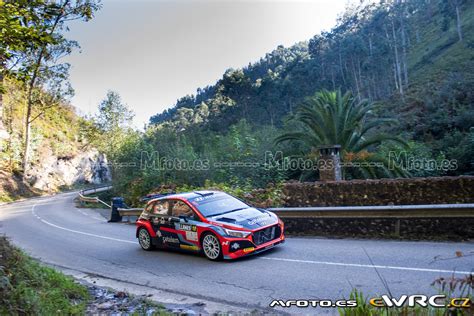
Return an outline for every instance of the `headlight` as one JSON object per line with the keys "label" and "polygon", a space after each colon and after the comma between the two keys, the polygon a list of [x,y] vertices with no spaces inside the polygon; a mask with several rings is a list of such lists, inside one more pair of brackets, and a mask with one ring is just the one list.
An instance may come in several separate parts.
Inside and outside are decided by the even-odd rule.
{"label": "headlight", "polygon": [[233,230],[227,229],[224,228],[225,233],[230,236],[240,238],[245,238],[251,234],[250,232],[240,231]]}

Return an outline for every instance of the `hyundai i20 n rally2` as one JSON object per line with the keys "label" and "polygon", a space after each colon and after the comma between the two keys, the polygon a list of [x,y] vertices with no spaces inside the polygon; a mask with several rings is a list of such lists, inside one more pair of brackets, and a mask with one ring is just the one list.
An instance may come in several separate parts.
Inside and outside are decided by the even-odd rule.
{"label": "hyundai i20 n rally2", "polygon": [[141,247],[145,250],[151,250],[155,248],[163,248],[202,252],[209,260],[233,259],[261,252],[285,241],[284,224],[274,213],[253,207],[226,193],[217,191],[200,191],[167,195],[149,200],[137,223],[136,236]]}

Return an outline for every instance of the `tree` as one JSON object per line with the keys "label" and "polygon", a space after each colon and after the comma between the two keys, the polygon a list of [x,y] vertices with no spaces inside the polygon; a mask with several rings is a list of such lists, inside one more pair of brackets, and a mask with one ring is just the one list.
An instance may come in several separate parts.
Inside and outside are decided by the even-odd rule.
{"label": "tree", "polygon": [[458,35],[459,41],[463,41],[462,24],[461,17],[460,8],[462,1],[463,0],[449,0],[449,1],[454,9],[456,16],[456,27]]}
{"label": "tree", "polygon": [[[24,124],[23,165],[24,177],[28,171],[31,125],[35,119],[42,115],[46,109],[58,104],[64,97],[71,94],[72,90],[67,83],[69,65],[57,63],[60,58],[71,53],[72,49],[78,47],[77,42],[66,39],[63,34],[67,29],[66,22],[74,20],[82,20],[87,21],[92,18],[94,13],[101,6],[94,0],[68,0],[52,1],[36,0],[34,1],[9,1],[7,5],[8,11],[5,16],[7,22],[1,22],[7,25],[7,34],[15,34],[16,31],[20,31],[20,36],[8,36],[10,45],[2,50],[3,60],[12,62],[13,56],[17,56],[11,67],[11,71],[27,82],[27,106]],[[46,104],[36,97],[40,91],[52,89],[53,100]],[[24,41],[25,37],[31,37],[36,40],[30,42]],[[26,12],[26,18],[22,15]],[[17,2],[17,6],[12,4]]]}
{"label": "tree", "polygon": [[[371,118],[370,116],[375,104],[366,100],[357,101],[349,91],[343,95],[340,91],[331,91],[323,90],[306,99],[304,104],[300,106],[294,118],[300,125],[300,130],[283,133],[275,139],[276,144],[286,141],[301,141],[313,149],[323,145],[341,145],[341,149],[346,160],[363,156],[363,160],[388,164],[383,158],[368,152],[372,147],[386,142],[394,142],[406,146],[405,142],[399,138],[381,132],[373,133],[377,128],[394,123],[394,119],[378,118]],[[390,170],[383,166],[382,171],[386,176],[403,175],[401,170]],[[361,172],[367,177],[375,176],[374,170],[370,167],[365,168],[361,167]]]}
{"label": "tree", "polygon": [[126,136],[131,130],[132,121],[134,117],[134,113],[129,109],[127,105],[123,103],[119,94],[113,91],[109,91],[106,96],[106,97],[99,105],[99,112],[95,119],[95,122],[101,134],[95,142],[98,147],[102,149],[112,160],[116,157],[116,154]]}
{"label": "tree", "polygon": [[0,132],[0,139],[7,138],[8,134],[3,126],[2,116],[3,110],[4,76],[12,73],[11,69],[18,65],[27,49],[33,47],[37,47],[45,43],[53,43],[53,38],[42,29],[37,27],[31,22],[38,18],[37,9],[44,5],[44,1],[14,1],[9,0],[5,1],[0,1],[0,27],[1,31],[0,36]]}

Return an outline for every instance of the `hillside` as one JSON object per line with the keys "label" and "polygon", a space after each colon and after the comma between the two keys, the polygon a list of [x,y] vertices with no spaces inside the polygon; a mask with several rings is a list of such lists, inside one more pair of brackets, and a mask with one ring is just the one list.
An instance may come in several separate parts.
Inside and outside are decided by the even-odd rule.
{"label": "hillside", "polygon": [[449,76],[459,76],[466,92],[472,85],[473,6],[472,2],[464,1],[461,10],[463,41],[459,40],[456,29],[456,18],[452,8],[443,6],[444,1],[427,2],[418,0],[411,0],[401,4],[379,4],[361,6],[347,11],[332,30],[315,36],[310,40],[287,48],[280,46],[257,62],[241,69],[229,69],[215,85],[197,89],[197,94],[183,97],[169,109],[150,118],[151,125],[165,123],[177,126],[208,122],[210,127],[219,130],[221,126],[216,126],[217,121],[222,120],[232,124],[243,118],[257,125],[274,124],[280,127],[282,118],[293,111],[305,97],[323,88],[348,90],[370,100],[390,100],[405,103],[405,96],[416,95],[428,82],[438,88]]}
{"label": "hillside", "polygon": [[64,102],[54,103],[48,103],[50,96],[47,92],[39,92],[38,103],[43,104],[33,113],[35,118],[32,124],[31,135],[31,165],[26,175],[22,174],[21,164],[26,97],[24,85],[20,82],[10,78],[5,78],[4,82],[5,90],[3,97],[3,121],[9,136],[1,142],[0,161],[0,201],[10,201],[17,198],[55,191],[71,186],[77,183],[92,182],[100,182],[107,179],[97,179],[97,170],[108,167],[103,164],[106,158],[90,145],[84,131],[88,121],[78,115],[72,106]]}
{"label": "hillside", "polygon": [[400,123],[394,132],[419,143],[435,157],[441,153],[449,158],[462,157],[458,173],[473,173],[468,155],[473,152],[473,146],[469,139],[469,128],[474,125],[473,94],[474,89],[473,29],[474,3],[469,1],[460,1],[462,41],[458,34],[455,7],[445,1],[431,1],[411,0],[402,3],[362,5],[356,8],[348,9],[332,30],[315,36],[307,42],[300,43],[288,48],[280,46],[257,62],[241,69],[229,69],[215,85],[198,89],[197,94],[180,98],[174,106],[150,119],[151,124],[181,130],[192,125],[220,133],[226,132],[229,127],[244,119],[254,127],[271,126],[282,128],[287,117],[303,102],[304,98],[323,88],[348,90],[361,97],[381,103],[380,113],[396,118]]}

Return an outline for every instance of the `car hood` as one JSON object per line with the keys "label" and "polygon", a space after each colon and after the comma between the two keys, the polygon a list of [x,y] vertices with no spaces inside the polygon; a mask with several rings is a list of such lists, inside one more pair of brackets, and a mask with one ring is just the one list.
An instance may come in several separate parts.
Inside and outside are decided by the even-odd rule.
{"label": "car hood", "polygon": [[214,222],[219,223],[225,225],[234,225],[238,227],[247,229],[252,230],[258,229],[265,226],[278,223],[278,219],[276,215],[270,212],[251,207],[245,209],[219,215],[209,218]]}

